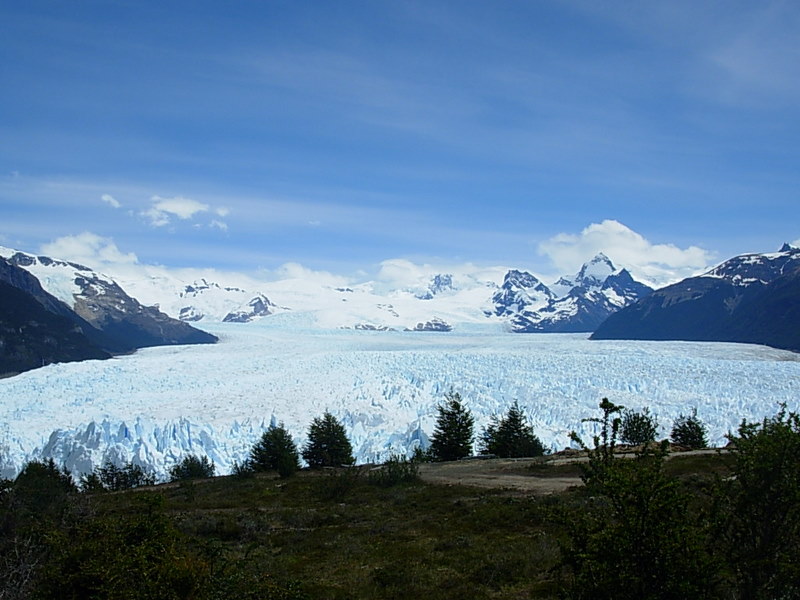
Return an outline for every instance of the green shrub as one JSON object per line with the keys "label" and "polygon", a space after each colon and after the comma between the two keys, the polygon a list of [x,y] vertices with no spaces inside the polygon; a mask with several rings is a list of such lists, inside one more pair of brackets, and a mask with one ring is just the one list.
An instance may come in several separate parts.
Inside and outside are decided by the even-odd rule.
{"label": "green shrub", "polygon": [[675,421],[671,433],[671,439],[673,443],[693,449],[700,449],[708,446],[707,437],[707,430],[705,426],[697,417],[696,407],[689,416],[680,415]]}
{"label": "green shrub", "polygon": [[545,452],[545,448],[533,431],[518,403],[514,403],[503,418],[492,417],[490,424],[486,427],[481,436],[481,454],[490,454],[505,458],[529,457],[542,456]]}
{"label": "green shrub", "polygon": [[720,482],[718,501],[715,512],[718,517],[714,537],[720,541],[741,599],[800,598],[800,481],[800,415],[787,411],[784,404],[776,416],[764,419],[762,423],[742,422],[736,435],[728,435],[732,443],[731,453],[734,463],[732,476]]}
{"label": "green shrub", "polygon": [[119,468],[111,462],[106,462],[103,466],[96,468],[96,472],[102,485],[105,490],[116,491],[151,485],[155,485],[155,477],[151,474],[145,472],[139,465],[129,462]]}
{"label": "green shrub", "polygon": [[637,412],[630,410],[624,410],[622,418],[620,432],[620,441],[626,444],[635,445],[640,445],[655,441],[658,430],[658,423],[656,417],[650,414],[649,408],[644,408],[642,412]]}
{"label": "green shrub", "polygon": [[367,481],[371,484],[383,487],[390,487],[404,483],[413,482],[419,480],[419,468],[417,463],[400,456],[391,456],[383,465],[369,472]]}
{"label": "green shrub", "polygon": [[209,461],[206,456],[200,457],[193,455],[188,455],[170,469],[170,481],[175,481],[199,478],[209,478],[214,476],[216,469],[214,463]]}
{"label": "green shrub", "polygon": [[711,564],[703,529],[692,519],[689,507],[690,499],[678,480],[665,474],[663,464],[668,451],[666,442],[655,448],[646,445],[633,459],[616,458],[613,451],[621,421],[615,416],[622,408],[602,399],[603,418],[590,420],[602,423],[602,435],[594,438],[595,448],[591,449],[573,433],[573,438],[588,452],[588,458],[583,477],[592,501],[569,513],[565,519],[569,533],[569,543],[564,550],[564,563],[569,570],[568,594],[572,598],[631,600],[715,597]]}

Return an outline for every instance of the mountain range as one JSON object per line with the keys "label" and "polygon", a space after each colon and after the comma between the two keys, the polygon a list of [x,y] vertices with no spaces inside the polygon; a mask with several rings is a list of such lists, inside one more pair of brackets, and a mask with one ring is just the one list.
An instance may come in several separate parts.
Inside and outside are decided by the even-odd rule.
{"label": "mountain range", "polygon": [[592,335],[592,339],[674,340],[739,342],[762,344],[784,349],[800,351],[800,249],[786,244],[777,253],[747,254],[734,257],[703,274],[663,288],[610,316]]}
{"label": "mountain range", "polygon": [[213,343],[217,338],[192,326],[210,322],[248,323],[279,313],[294,312],[298,327],[359,329],[373,331],[445,332],[472,324],[491,324],[515,333],[564,333],[593,332],[592,339],[635,339],[751,342],[800,351],[800,249],[785,244],[779,252],[736,256],[705,273],[655,291],[599,253],[573,276],[564,276],[548,285],[527,271],[515,269],[478,275],[438,273],[396,290],[377,282],[368,282],[346,288],[303,276],[253,285],[232,285],[205,277],[187,280],[172,274],[141,277],[107,276],[77,263],[0,248],[0,374],[15,373],[54,362],[102,358],[154,345]]}

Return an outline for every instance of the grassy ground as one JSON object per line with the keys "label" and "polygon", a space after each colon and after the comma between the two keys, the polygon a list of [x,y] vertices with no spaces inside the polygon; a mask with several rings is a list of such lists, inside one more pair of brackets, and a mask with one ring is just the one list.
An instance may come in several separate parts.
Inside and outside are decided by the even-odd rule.
{"label": "grassy ground", "polygon": [[[191,545],[219,557],[217,564],[246,572],[251,577],[267,575],[282,585],[295,582],[309,598],[457,598],[558,598],[560,548],[566,510],[585,501],[584,490],[541,496],[506,490],[413,482],[386,488],[370,484],[362,469],[302,473],[285,481],[265,473],[251,478],[224,477],[158,486],[145,490],[93,496],[92,501],[100,515],[130,512],[135,497],[145,494],[161,496],[163,511]],[[668,468],[681,477],[706,479],[725,472],[725,456],[712,454],[671,459]],[[576,464],[549,465],[544,463],[526,467],[534,477],[563,477],[579,474]]]}

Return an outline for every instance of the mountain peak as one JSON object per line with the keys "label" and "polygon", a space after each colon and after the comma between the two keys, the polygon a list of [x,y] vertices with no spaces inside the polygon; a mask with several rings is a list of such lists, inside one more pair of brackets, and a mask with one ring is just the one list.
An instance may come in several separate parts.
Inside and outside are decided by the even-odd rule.
{"label": "mountain peak", "polygon": [[788,243],[784,243],[780,249],[779,252],[796,252],[800,250],[800,248],[793,246]]}
{"label": "mountain peak", "polygon": [[578,285],[589,286],[602,285],[606,278],[617,270],[611,261],[604,253],[600,252],[594,256],[591,260],[583,264],[575,280]]}

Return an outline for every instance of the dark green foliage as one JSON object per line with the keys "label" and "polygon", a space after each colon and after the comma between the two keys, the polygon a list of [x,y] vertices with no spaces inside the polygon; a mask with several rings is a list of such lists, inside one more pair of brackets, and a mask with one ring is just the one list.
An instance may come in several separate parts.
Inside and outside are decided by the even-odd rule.
{"label": "dark green foliage", "polygon": [[299,456],[297,447],[291,436],[282,424],[276,425],[271,425],[251,450],[248,462],[249,467],[254,471],[277,471],[281,478],[285,478],[290,476],[300,469]]}
{"label": "dark green foliage", "polygon": [[474,438],[474,418],[469,411],[463,404],[459,393],[451,391],[445,394],[445,403],[437,407],[438,413],[437,420],[434,432],[431,438],[430,455],[436,460],[448,461],[463,458],[471,455]]}
{"label": "dark green foliage", "polygon": [[692,449],[700,449],[708,446],[707,437],[707,430],[704,424],[697,417],[697,411],[695,407],[689,417],[682,414],[675,420],[671,433],[671,441],[676,444]]}
{"label": "dark green foliage", "polygon": [[740,599],[800,598],[800,416],[793,412],[787,413],[784,405],[775,417],[764,419],[761,424],[743,422],[735,435],[729,436],[734,445],[730,451],[734,459],[733,476],[721,482],[716,513],[719,517],[715,533],[723,543]]}
{"label": "dark green foliage", "polygon": [[650,414],[649,408],[644,408],[642,412],[637,412],[630,410],[625,410],[623,413],[620,432],[620,441],[627,444],[636,445],[640,445],[655,441],[658,430],[658,423],[656,417]]}
{"label": "dark green foliage", "polygon": [[545,453],[545,449],[538,437],[534,434],[532,426],[528,422],[518,403],[514,402],[505,416],[501,418],[493,417],[481,436],[481,454],[490,454],[505,458],[531,457],[540,456]]}
{"label": "dark green foliage", "polygon": [[51,558],[39,578],[36,597],[43,598],[84,599],[89,598],[142,599],[189,599],[202,597],[201,592],[209,583],[210,567],[207,561],[182,547],[180,535],[161,509],[161,498],[157,496],[142,496],[134,499],[135,509],[122,517],[117,516],[81,520],[51,535],[49,539]]}
{"label": "dark green foliage", "polygon": [[189,479],[214,477],[216,469],[214,463],[209,461],[206,456],[200,457],[193,455],[188,455],[170,469],[170,481],[176,481]]}
{"label": "dark green foliage", "polygon": [[117,491],[155,484],[155,477],[145,472],[140,466],[130,462],[119,468],[111,462],[107,462],[101,467],[97,467],[96,472],[104,490]]}
{"label": "dark green foliage", "polygon": [[571,571],[570,597],[579,598],[632,600],[713,597],[713,579],[709,577],[710,559],[705,551],[706,542],[700,528],[693,522],[688,510],[690,498],[678,481],[664,473],[663,465],[667,452],[666,442],[657,448],[645,447],[632,459],[615,458],[613,451],[619,427],[619,418],[615,416],[622,408],[602,399],[603,419],[593,419],[602,423],[601,435],[594,438],[596,448],[590,449],[573,433],[573,437],[588,453],[588,463],[584,469],[583,478],[594,501],[578,512],[569,514],[570,543],[565,552],[565,563]]}
{"label": "dark green foliage", "polygon": [[57,521],[61,518],[67,507],[70,496],[77,492],[77,488],[68,472],[57,467],[52,459],[45,461],[32,461],[26,464],[20,472],[8,492],[8,502],[10,509],[15,513],[18,524],[29,520],[38,521],[44,519]]}
{"label": "dark green foliage", "polygon": [[417,463],[404,457],[398,456],[392,456],[381,466],[371,471],[368,476],[369,483],[384,487],[390,487],[403,483],[416,482],[419,478],[419,468]]}
{"label": "dark green foliage", "polygon": [[311,468],[347,466],[354,464],[355,460],[350,442],[347,437],[344,426],[330,413],[326,411],[321,418],[315,418],[309,427],[308,440],[302,451],[303,458]]}

